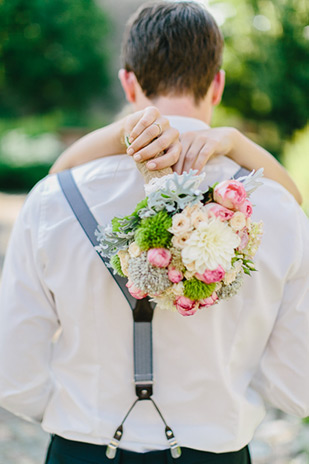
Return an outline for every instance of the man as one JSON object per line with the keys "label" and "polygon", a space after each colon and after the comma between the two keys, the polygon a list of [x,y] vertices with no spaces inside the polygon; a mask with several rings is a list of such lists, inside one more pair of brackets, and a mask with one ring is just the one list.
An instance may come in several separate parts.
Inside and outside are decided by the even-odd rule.
{"label": "man", "polygon": [[[134,401],[131,310],[114,281],[90,245],[64,198],[56,177],[51,176],[39,184],[29,196],[13,233],[4,270],[0,306],[0,405],[21,416],[41,422],[44,429],[54,435],[46,463],[106,462],[105,449],[125,413]],[[191,318],[184,318],[176,313],[156,309],[153,322],[154,384],[153,396],[174,432],[183,451],[178,463],[250,463],[247,446],[265,413],[265,401],[291,414],[306,417],[309,413],[309,295],[308,288],[309,264],[308,221],[292,197],[279,184],[267,180],[252,196],[256,219],[262,219],[265,227],[263,241],[255,261],[258,272],[246,280],[238,295],[208,311],[202,311]],[[120,71],[120,79],[127,97],[136,110],[154,103],[179,131],[205,129],[210,121],[213,106],[219,103],[224,88],[224,75],[221,71],[222,38],[213,18],[198,4],[187,2],[173,3],[161,2],[141,9],[130,22],[124,42],[124,69]],[[99,160],[74,170],[74,177],[83,196],[99,223],[106,224],[114,217],[130,213],[144,196],[142,180],[131,158],[120,156]],[[171,463],[161,420],[150,401],[138,402],[127,421],[117,458],[122,463]],[[224,156],[210,162],[205,169],[207,184],[232,177],[239,169],[238,165]],[[60,326],[61,332],[56,342],[51,343]]]}

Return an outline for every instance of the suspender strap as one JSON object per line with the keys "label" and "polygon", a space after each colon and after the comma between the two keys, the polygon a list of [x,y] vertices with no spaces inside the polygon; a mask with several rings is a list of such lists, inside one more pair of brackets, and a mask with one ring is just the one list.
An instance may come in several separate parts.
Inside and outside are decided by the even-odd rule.
{"label": "suspender strap", "polygon": [[241,167],[236,173],[233,177],[235,179],[237,179],[241,177],[248,176],[246,175],[250,174],[250,171],[245,168]]}
{"label": "suspender strap", "polygon": [[118,275],[115,275],[112,270],[107,259],[101,255],[97,249],[98,243],[95,233],[98,227],[98,223],[88,207],[76,184],[71,171],[68,170],[61,172],[57,175],[62,191],[74,214],[98,255],[103,262],[125,297],[132,310],[135,308],[136,300],[129,292],[126,286],[126,279]]}
{"label": "suspender strap", "polygon": [[154,306],[150,304],[147,298],[140,300],[136,300],[129,292],[126,286],[126,279],[113,273],[109,265],[109,261],[105,258],[97,251],[96,247],[98,243],[95,233],[98,227],[98,223],[87,205],[76,184],[71,171],[67,170],[58,174],[58,180],[64,194],[73,212],[85,233],[98,254],[125,297],[133,312],[134,326],[134,378],[136,386],[136,394],[141,399],[149,399],[152,393],[153,372],[152,353],[152,321]]}
{"label": "suspender strap", "polygon": [[126,419],[138,401],[143,400],[151,400],[154,406],[161,418],[165,426],[165,434],[170,446],[172,456],[175,458],[180,457],[181,451],[174,436],[173,432],[164,419],[158,407],[151,397],[152,395],[153,375],[152,352],[152,322],[154,307],[147,298],[137,300],[131,296],[126,286],[126,279],[112,273],[108,260],[103,257],[98,251],[97,246],[96,232],[98,224],[88,207],[76,184],[71,171],[67,170],[58,174],[58,180],[62,190],[73,212],[88,238],[113,278],[117,283],[132,310],[134,325],[134,378],[137,398],[125,416],[119,427],[117,428],[113,438],[107,448],[106,454],[109,459],[114,459],[118,447],[123,434],[123,425]]}

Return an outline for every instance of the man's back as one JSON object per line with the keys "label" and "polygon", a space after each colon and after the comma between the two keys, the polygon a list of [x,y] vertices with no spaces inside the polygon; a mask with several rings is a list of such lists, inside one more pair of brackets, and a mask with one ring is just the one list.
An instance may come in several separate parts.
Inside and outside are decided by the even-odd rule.
{"label": "man's back", "polygon": [[[133,339],[131,310],[114,281],[96,254],[70,209],[60,189],[56,176],[51,176],[37,186],[29,197],[15,230],[12,242],[20,248],[10,248],[3,280],[0,323],[1,356],[0,369],[1,402],[5,407],[25,416],[42,419],[45,430],[73,440],[107,444],[123,416],[135,399],[133,380]],[[217,452],[236,450],[247,444],[264,414],[264,405],[255,387],[269,400],[286,411],[303,415],[308,414],[308,371],[306,362],[308,327],[304,326],[302,299],[308,289],[307,279],[309,250],[303,234],[308,231],[308,224],[292,197],[276,183],[267,180],[251,197],[255,205],[254,220],[264,220],[265,232],[255,261],[258,272],[246,278],[238,295],[190,318],[184,318],[176,313],[156,308],[153,323],[154,373],[154,398],[174,430],[182,446]],[[99,223],[106,224],[114,217],[130,213],[144,196],[142,179],[131,158],[120,156],[95,162],[74,170],[74,176],[85,199]],[[135,408],[126,424],[122,447],[139,452],[166,448],[162,424],[151,404],[145,400]],[[231,177],[239,169],[236,164],[224,157],[209,163],[205,184]],[[18,351],[9,333],[15,333],[19,326],[19,346]],[[13,359],[24,354],[24,368],[16,367]],[[59,325],[62,329],[55,344],[51,346],[50,341]],[[19,287],[14,301],[11,296],[14,285]],[[48,366],[49,360],[53,375],[51,380]],[[9,354],[14,344],[14,358]],[[188,121],[194,129],[194,120]],[[298,345],[293,344],[298,336]]]}

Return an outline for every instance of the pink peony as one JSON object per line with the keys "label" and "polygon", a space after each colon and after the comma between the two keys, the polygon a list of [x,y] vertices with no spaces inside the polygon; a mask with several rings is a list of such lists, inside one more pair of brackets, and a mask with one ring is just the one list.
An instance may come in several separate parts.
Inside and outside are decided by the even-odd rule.
{"label": "pink peony", "polygon": [[183,316],[190,316],[195,314],[198,308],[198,306],[195,301],[188,298],[184,296],[178,296],[175,301],[174,303],[176,307],[178,312]]}
{"label": "pink peony", "polygon": [[248,244],[249,240],[249,236],[248,231],[245,227],[245,229],[241,230],[238,234],[241,240],[240,245],[239,243],[238,250],[240,251],[246,248]]}
{"label": "pink peony", "polygon": [[196,278],[207,284],[208,284],[221,281],[224,277],[225,276],[225,272],[223,268],[219,265],[215,270],[205,270],[204,274],[196,273],[195,276]]}
{"label": "pink peony", "polygon": [[243,204],[246,199],[247,195],[246,191],[242,183],[236,180],[227,180],[218,184],[214,189],[214,200],[221,205],[227,208],[235,210],[239,210],[239,207]]}
{"label": "pink peony", "polygon": [[128,290],[133,297],[137,299],[142,299],[146,297],[148,295],[134,285],[132,281],[129,280],[126,285],[128,289]]}
{"label": "pink peony", "polygon": [[198,301],[200,310],[201,309],[206,308],[213,305],[218,299],[216,292],[212,292],[214,293],[209,297]]}
{"label": "pink peony", "polygon": [[147,257],[149,263],[156,267],[162,268],[166,268],[169,264],[171,260],[172,257],[170,251],[164,248],[153,248],[148,250]]}
{"label": "pink peony", "polygon": [[179,283],[183,278],[183,274],[180,270],[179,272],[175,267],[170,267],[168,270],[168,276],[169,280],[173,283]]}
{"label": "pink peony", "polygon": [[217,218],[222,221],[227,221],[231,219],[235,212],[217,203],[210,203],[206,205],[204,209],[205,209],[209,216],[213,216]]}
{"label": "pink peony", "polygon": [[243,204],[240,205],[238,209],[239,211],[243,213],[246,217],[247,218],[251,216],[253,211],[252,203],[247,199],[246,199]]}

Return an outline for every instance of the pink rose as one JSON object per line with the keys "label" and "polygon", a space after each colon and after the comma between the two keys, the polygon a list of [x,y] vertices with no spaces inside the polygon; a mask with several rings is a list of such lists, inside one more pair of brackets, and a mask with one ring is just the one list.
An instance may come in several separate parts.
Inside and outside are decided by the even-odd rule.
{"label": "pink rose", "polygon": [[173,283],[179,283],[183,278],[183,273],[175,268],[176,267],[170,267],[168,270],[168,276],[169,280]]}
{"label": "pink rose", "polygon": [[176,307],[178,312],[183,316],[190,316],[195,314],[198,308],[198,306],[195,301],[188,298],[184,296],[178,296],[175,301],[174,303]]}
{"label": "pink rose", "polygon": [[163,268],[167,267],[168,266],[170,262],[172,257],[170,251],[166,249],[162,248],[153,248],[148,250],[147,257],[149,263],[156,267]]}
{"label": "pink rose", "polygon": [[148,295],[134,285],[132,281],[129,280],[126,285],[128,289],[128,290],[133,297],[137,299],[142,299],[146,297]]}
{"label": "pink rose", "polygon": [[234,214],[234,212],[227,208],[217,203],[210,203],[206,205],[204,209],[205,209],[209,216],[213,216],[221,220],[222,221],[227,221],[231,219]]}
{"label": "pink rose", "polygon": [[225,275],[225,271],[220,265],[214,270],[205,270],[204,274],[196,273],[195,276],[196,278],[202,281],[207,284],[208,284],[221,281],[224,277]]}
{"label": "pink rose", "polygon": [[240,251],[246,248],[248,244],[249,240],[249,236],[248,231],[245,227],[245,229],[241,230],[238,234],[241,240],[240,245],[239,243],[238,250]]}
{"label": "pink rose", "polygon": [[199,305],[199,308],[202,309],[206,308],[213,305],[218,299],[216,292],[212,292],[214,293],[209,297],[198,301]]}
{"label": "pink rose", "polygon": [[243,204],[240,205],[238,209],[239,211],[243,213],[246,217],[247,218],[251,216],[253,211],[252,203],[247,199],[246,199]]}
{"label": "pink rose", "polygon": [[227,208],[235,210],[239,209],[240,205],[242,205],[246,199],[247,195],[246,191],[242,183],[236,180],[227,180],[220,183],[215,187],[214,192],[214,200],[218,203]]}

